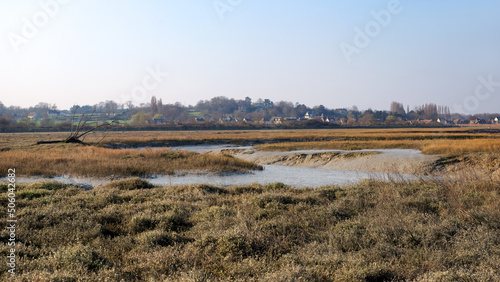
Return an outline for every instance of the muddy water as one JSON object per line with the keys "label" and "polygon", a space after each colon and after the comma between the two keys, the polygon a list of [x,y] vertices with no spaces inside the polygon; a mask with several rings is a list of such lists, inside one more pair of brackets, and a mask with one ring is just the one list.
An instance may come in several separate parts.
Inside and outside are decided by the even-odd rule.
{"label": "muddy water", "polygon": [[164,176],[148,180],[150,182],[156,185],[181,185],[206,183],[219,186],[244,185],[253,183],[266,184],[279,182],[296,187],[317,187],[334,184],[337,185],[344,185],[353,184],[367,178],[386,180],[390,177],[396,179],[417,179],[417,176],[407,175],[391,175],[380,173],[373,173],[353,171],[344,171],[325,169],[271,165],[265,165],[263,171],[258,171],[248,174],[236,174],[223,176],[211,175]]}
{"label": "muddy water", "polygon": [[[364,179],[388,180],[389,178],[397,180],[417,180],[419,176],[397,174],[399,175],[370,172],[348,171],[344,171],[325,169],[271,165],[265,165],[264,171],[256,171],[252,173],[241,173],[225,175],[203,174],[190,174],[182,176],[177,176],[161,175],[157,177],[147,179],[147,181],[155,185],[161,186],[180,185],[199,184],[204,183],[219,186],[224,186],[243,185],[255,183],[266,185],[264,184],[279,182],[299,188],[302,187],[317,187],[329,185],[347,185],[356,183]],[[112,180],[76,177],[57,177],[53,178],[35,177],[31,178],[19,177],[15,180],[19,183],[29,183],[54,180],[64,183],[80,186],[86,189],[106,184]]]}
{"label": "muddy water", "polygon": [[[407,174],[393,174],[377,172],[342,170],[276,165],[264,165],[264,171],[255,171],[251,173],[242,173],[222,175],[206,174],[208,173],[180,175],[175,176],[161,175],[147,180],[153,184],[161,186],[199,184],[203,183],[220,186],[244,185],[253,183],[264,184],[279,182],[296,187],[318,187],[328,185],[346,185],[353,184],[368,178],[380,180],[396,179],[397,180],[414,180],[423,177]],[[17,182],[24,183],[51,180],[55,180],[61,182],[80,186],[88,189],[108,183],[112,180],[76,177],[67,177],[45,178],[40,177],[28,178],[18,177]],[[212,152],[217,153],[224,149],[241,149],[249,152],[252,148],[247,146],[242,147],[227,145],[201,145],[199,146],[192,146],[174,147],[171,149],[192,151],[200,153]],[[339,150],[308,150],[304,151],[295,151],[308,153],[321,152],[330,152]],[[417,154],[420,152],[413,150],[397,150],[409,155]],[[384,151],[391,152],[395,150],[375,150],[383,153]]]}

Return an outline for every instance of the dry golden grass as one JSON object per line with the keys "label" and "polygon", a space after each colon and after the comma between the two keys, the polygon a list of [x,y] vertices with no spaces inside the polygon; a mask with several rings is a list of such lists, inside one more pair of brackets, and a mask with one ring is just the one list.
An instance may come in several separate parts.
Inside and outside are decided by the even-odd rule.
{"label": "dry golden grass", "polygon": [[267,144],[255,146],[255,149],[265,151],[288,151],[297,150],[320,149],[356,150],[365,149],[391,149],[395,148],[402,149],[419,149],[422,144],[430,141],[408,140],[385,140],[383,141],[333,141],[291,142]]}
{"label": "dry golden grass", "polygon": [[425,154],[433,154],[456,155],[481,152],[488,153],[500,153],[500,139],[490,139],[479,138],[477,139],[453,140],[448,139],[426,140],[386,140],[382,141],[378,140],[372,141],[332,141],[310,142],[292,142],[258,145],[254,149],[265,151],[285,151],[315,149],[330,149],[349,150],[372,149],[415,149],[420,150]]}
{"label": "dry golden grass", "polygon": [[[0,265],[0,279],[4,281],[184,281],[449,281],[500,281],[500,190],[497,182],[470,178],[452,182],[432,181],[400,182],[385,182],[367,181],[348,187],[329,186],[316,189],[294,189],[278,183],[265,186],[253,185],[224,188],[205,185],[154,187],[142,180],[137,179],[118,181],[90,191],[52,182],[18,186],[16,201],[18,206],[16,236],[17,276],[9,276],[6,262]],[[8,232],[5,228],[0,234],[0,252],[5,259],[10,248],[7,244]],[[7,185],[0,185],[0,201],[6,202]],[[7,213],[0,213],[0,220],[6,223]]]}
{"label": "dry golden grass", "polygon": [[[269,143],[311,141],[380,141],[413,140],[419,141],[444,139],[457,140],[473,139],[500,138],[500,133],[488,133],[488,127],[475,127],[473,128],[412,128],[390,129],[346,129],[282,130],[251,130],[205,131],[141,131],[109,132],[103,142],[108,144],[119,143],[135,145],[141,145],[154,143],[158,145],[209,143],[253,143],[264,142]],[[0,149],[24,147],[34,144],[41,140],[63,140],[69,133],[8,133],[0,135]],[[86,141],[97,141],[104,133],[99,133],[92,137],[88,137]]]}
{"label": "dry golden grass", "polygon": [[477,139],[457,140],[438,140],[429,142],[420,148],[424,154],[434,154],[457,155],[471,153],[485,152],[486,153],[500,153],[500,139]]}
{"label": "dry golden grass", "polygon": [[168,149],[129,149],[119,150],[89,146],[70,144],[60,144],[58,145],[41,145],[29,150],[11,150],[0,152],[0,171],[5,171],[9,168],[15,168],[20,174],[29,176],[34,175],[57,176],[66,175],[96,177],[106,177],[141,176],[145,177],[158,174],[171,174],[176,171],[187,170],[200,170],[218,172],[246,172],[253,169],[263,169],[260,166],[225,155],[213,155],[190,152],[173,151]]}
{"label": "dry golden grass", "polygon": [[141,144],[155,142],[159,144],[165,143],[168,144],[172,141],[183,142],[211,142],[215,143],[220,142],[267,142],[271,143],[293,141],[293,142],[308,141],[374,141],[403,140],[465,139],[488,138],[500,138],[500,133],[483,133],[480,128],[468,129],[470,128],[442,128],[408,129],[405,128],[401,129],[339,129],[269,130],[241,131],[191,131],[143,132],[111,132],[105,143]]}

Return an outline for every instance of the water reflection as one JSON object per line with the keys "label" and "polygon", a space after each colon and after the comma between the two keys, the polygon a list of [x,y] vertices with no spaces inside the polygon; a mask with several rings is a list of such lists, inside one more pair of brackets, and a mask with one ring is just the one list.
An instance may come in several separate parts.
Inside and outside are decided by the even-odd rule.
{"label": "water reflection", "polygon": [[353,171],[342,171],[326,169],[296,167],[273,165],[266,165],[264,171],[259,171],[249,174],[237,174],[221,176],[215,175],[197,175],[175,176],[161,176],[147,181],[157,185],[165,186],[172,185],[178,185],[197,184],[204,183],[219,186],[246,185],[247,184],[256,183],[265,185],[271,183],[279,182],[296,187],[317,187],[334,184],[335,185],[346,185],[353,184],[367,178],[382,180],[387,180],[388,178],[410,180],[415,180],[419,177],[411,175],[394,175],[382,173],[363,172]]}

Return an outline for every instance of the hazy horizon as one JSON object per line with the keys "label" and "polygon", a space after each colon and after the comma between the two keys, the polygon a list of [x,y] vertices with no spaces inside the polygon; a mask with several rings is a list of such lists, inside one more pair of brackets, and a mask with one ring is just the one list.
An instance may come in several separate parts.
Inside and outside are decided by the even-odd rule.
{"label": "hazy horizon", "polygon": [[0,51],[0,100],[4,105],[33,106],[40,102],[56,104],[60,109],[112,100],[122,103],[131,100],[136,104],[148,102],[153,95],[167,103],[180,102],[187,106],[219,95],[241,100],[246,97],[297,102],[311,106],[323,105],[329,108],[347,108],[355,105],[360,109],[388,109],[393,100],[412,107],[428,103],[450,106],[452,112],[469,113],[500,113],[500,37],[496,36],[500,22],[496,12],[500,10],[500,2],[480,1],[386,1],[288,1],[284,4],[277,1],[212,0],[208,1],[101,1],[55,0],[25,1],[5,0],[0,2]]}

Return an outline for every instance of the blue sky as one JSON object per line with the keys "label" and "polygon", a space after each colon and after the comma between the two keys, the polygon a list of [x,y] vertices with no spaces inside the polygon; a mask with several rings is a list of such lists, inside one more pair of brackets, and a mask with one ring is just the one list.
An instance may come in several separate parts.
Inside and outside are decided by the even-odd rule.
{"label": "blue sky", "polygon": [[[63,109],[75,104],[93,104],[107,100],[145,102],[153,95],[167,103],[178,101],[186,105],[221,95],[238,99],[246,97],[299,102],[312,106],[321,104],[330,108],[357,106],[361,109],[387,109],[393,100],[412,107],[425,103],[445,105],[462,112],[500,112],[500,72],[500,1],[421,0],[353,1],[318,0],[314,1],[238,0],[169,1],[95,0],[44,0],[34,1],[0,0],[0,101],[7,105],[31,106],[41,102],[55,103]],[[370,43],[360,49],[355,46],[356,27],[368,36]],[[359,51],[347,57],[341,47],[347,43]],[[377,21],[372,12],[391,16],[383,25]],[[481,78],[494,81],[477,92]],[[151,70],[158,70],[163,74],[156,80],[149,77]],[[32,23],[36,31],[26,28]],[[49,3],[45,10],[40,3]],[[143,88],[145,79],[149,87]]]}

